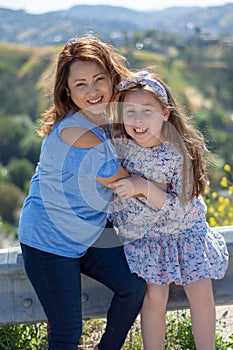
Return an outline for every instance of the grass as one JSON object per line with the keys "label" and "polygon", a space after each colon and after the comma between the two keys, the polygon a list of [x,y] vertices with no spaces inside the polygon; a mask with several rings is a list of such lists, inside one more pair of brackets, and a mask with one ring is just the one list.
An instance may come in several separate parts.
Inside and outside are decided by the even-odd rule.
{"label": "grass", "polygon": [[[31,325],[9,325],[0,328],[0,349],[3,350],[43,350],[47,349],[47,323],[38,323]],[[167,323],[165,345],[164,350],[195,350],[192,331],[190,314],[189,310],[180,310],[176,311],[168,311],[166,318]],[[83,321],[83,333],[78,350],[91,350],[98,342],[104,330],[106,323],[106,319],[93,319]],[[140,318],[138,317],[128,334],[126,341],[122,349],[125,350],[143,350],[140,323]],[[219,329],[216,338],[216,343],[215,350],[226,350],[233,349],[233,333],[228,340],[224,340]]]}

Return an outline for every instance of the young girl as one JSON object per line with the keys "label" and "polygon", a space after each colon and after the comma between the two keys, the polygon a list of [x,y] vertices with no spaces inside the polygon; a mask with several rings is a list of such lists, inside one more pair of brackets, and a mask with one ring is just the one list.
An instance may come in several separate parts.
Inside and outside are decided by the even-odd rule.
{"label": "young girl", "polygon": [[224,277],[228,262],[228,255],[224,238],[218,233],[210,229],[205,219],[206,209],[202,196],[208,184],[204,157],[208,153],[202,136],[191,124],[186,116],[179,109],[167,86],[161,80],[155,79],[146,72],[140,72],[117,85],[118,92],[116,96],[117,106],[116,134],[122,136],[115,141],[119,157],[124,168],[130,173],[132,177],[113,182],[110,186],[115,189],[115,198],[111,206],[111,214],[112,220],[124,245],[125,254],[131,271],[147,280],[147,290],[141,314],[143,341],[145,350],[160,350],[164,348],[165,328],[165,316],[170,283],[183,285],[190,304],[194,337],[197,350],[213,350],[215,346],[215,307],[211,279],[220,279]]}

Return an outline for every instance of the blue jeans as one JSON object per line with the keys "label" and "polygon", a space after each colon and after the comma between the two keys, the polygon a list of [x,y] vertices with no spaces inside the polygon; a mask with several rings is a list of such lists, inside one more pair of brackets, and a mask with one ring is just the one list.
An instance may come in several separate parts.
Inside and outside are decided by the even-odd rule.
{"label": "blue jeans", "polygon": [[[98,346],[100,350],[118,350],[122,347],[128,332],[139,312],[143,301],[146,287],[145,281],[134,274],[131,274],[125,258],[122,246],[119,244],[108,247],[102,247],[102,243],[89,248],[84,256],[80,258],[68,258],[41,251],[25,245],[21,244],[22,252],[24,260],[26,272],[34,288],[43,307],[50,326],[49,343],[49,350],[76,350],[82,333],[81,278],[81,273],[91,277],[100,282],[112,290],[114,293],[110,307],[108,311],[106,328]],[[109,228],[103,231],[100,239],[104,240],[105,233],[109,235]]]}

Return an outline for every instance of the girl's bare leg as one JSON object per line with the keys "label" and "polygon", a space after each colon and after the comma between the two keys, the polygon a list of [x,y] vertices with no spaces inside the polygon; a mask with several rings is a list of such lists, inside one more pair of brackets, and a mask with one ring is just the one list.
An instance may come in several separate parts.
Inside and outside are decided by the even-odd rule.
{"label": "girl's bare leg", "polygon": [[143,305],[141,313],[141,322],[144,350],[164,350],[165,329],[166,325],[165,324],[166,309],[168,298],[169,286],[163,286],[152,283],[148,283]]}
{"label": "girl's bare leg", "polygon": [[184,287],[185,292],[189,300],[191,313],[192,322],[192,326],[196,348],[198,350],[215,350],[215,333],[216,319],[215,304],[213,295],[212,284],[211,279],[202,279],[189,284]]}

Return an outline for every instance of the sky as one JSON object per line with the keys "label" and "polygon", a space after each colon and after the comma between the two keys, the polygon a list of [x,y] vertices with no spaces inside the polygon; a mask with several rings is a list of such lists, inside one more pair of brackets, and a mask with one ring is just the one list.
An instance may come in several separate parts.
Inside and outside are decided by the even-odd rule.
{"label": "sky", "polygon": [[73,6],[78,5],[82,5],[86,4],[91,5],[110,5],[115,6],[126,7],[131,9],[143,11],[154,10],[161,10],[165,8],[176,6],[195,6],[206,7],[223,5],[227,3],[232,3],[232,1],[222,0],[168,0],[164,1],[148,0],[143,0],[139,1],[135,0],[81,0],[66,0],[64,1],[52,0],[0,0],[0,7],[17,10],[22,9],[29,13],[34,14],[39,14],[54,11],[64,10],[68,9]]}

